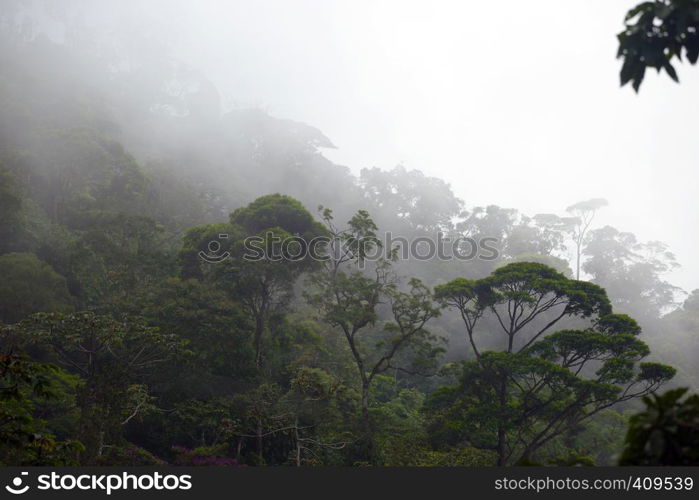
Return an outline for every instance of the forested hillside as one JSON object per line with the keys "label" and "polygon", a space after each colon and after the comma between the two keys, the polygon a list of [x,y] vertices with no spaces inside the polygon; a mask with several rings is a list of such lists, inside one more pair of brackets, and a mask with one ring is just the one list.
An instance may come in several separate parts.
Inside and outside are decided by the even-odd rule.
{"label": "forested hillside", "polygon": [[[622,228],[595,225],[594,213],[604,209],[604,200],[570,200],[570,207],[551,206],[548,214],[523,214],[515,208],[472,205],[456,196],[447,182],[402,165],[386,170],[365,167],[359,176],[323,156],[332,140],[311,125],[277,118],[260,109],[223,109],[217,89],[206,77],[146,40],[91,38],[67,24],[65,40],[57,40],[9,8],[0,12],[0,426],[0,463],[7,465],[409,465],[618,464],[630,416],[645,408],[640,397],[676,386],[699,390],[699,292],[685,293],[664,277],[679,264],[664,243],[640,241]],[[477,245],[469,258],[425,256],[439,238]],[[256,237],[263,258],[249,259],[250,237]],[[320,237],[324,259],[306,252]],[[466,177],[478,166],[463,166]]]}

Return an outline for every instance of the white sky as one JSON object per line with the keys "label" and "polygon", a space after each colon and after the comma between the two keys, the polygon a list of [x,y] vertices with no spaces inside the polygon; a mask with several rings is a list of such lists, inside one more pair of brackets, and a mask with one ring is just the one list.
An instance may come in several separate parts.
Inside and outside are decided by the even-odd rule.
{"label": "white sky", "polygon": [[176,54],[202,70],[215,82],[228,106],[261,106],[275,116],[306,122],[320,129],[340,148],[326,155],[356,172],[365,167],[391,168],[399,163],[447,180],[469,206],[491,204],[517,208],[531,215],[540,212],[562,212],[567,205],[592,197],[607,197],[611,205],[600,213],[598,222],[636,233],[642,240],[657,239],[670,244],[684,268],[671,279],[685,289],[699,288],[698,238],[699,144],[696,125],[699,108],[699,67],[679,65],[680,86],[666,76],[648,72],[639,96],[617,84],[620,62],[616,58],[616,37],[626,11],[641,0],[599,0],[477,1],[279,0],[198,3],[184,2],[171,12],[173,26],[178,30]]}

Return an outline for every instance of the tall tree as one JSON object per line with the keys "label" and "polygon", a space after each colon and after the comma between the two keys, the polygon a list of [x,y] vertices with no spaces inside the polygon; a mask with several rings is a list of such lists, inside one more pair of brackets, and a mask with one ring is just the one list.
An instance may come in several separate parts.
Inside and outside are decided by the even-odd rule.
{"label": "tall tree", "polygon": [[391,222],[393,226],[403,224],[411,231],[435,232],[449,230],[452,226],[452,219],[462,213],[463,201],[453,195],[450,185],[440,179],[426,176],[419,170],[408,170],[401,164],[389,171],[383,171],[377,168],[362,169],[359,180],[364,196],[371,205],[372,212],[378,219],[379,224]]}
{"label": "tall tree", "polygon": [[[441,389],[432,398],[430,404],[436,416],[432,434],[452,444],[466,440],[480,447],[492,448],[497,452],[499,465],[528,461],[542,447],[586,419],[615,404],[652,392],[675,373],[673,368],[653,363],[637,363],[649,353],[648,347],[636,337],[641,332],[636,322],[627,316],[613,314],[604,290],[591,283],[569,279],[545,265],[525,262],[509,264],[496,270],[490,277],[475,281],[460,278],[436,288],[437,299],[460,313],[476,361],[466,363],[460,385]],[[478,346],[486,332],[477,328],[485,314],[494,316],[502,348],[497,351],[486,351]],[[564,317],[593,320],[588,327],[550,332]]]}
{"label": "tall tree", "polygon": [[[325,235],[325,230],[299,202],[288,196],[275,194],[261,197],[250,204],[233,212],[229,224],[216,224],[193,228],[187,234],[180,254],[183,276],[207,279],[229,293],[232,298],[238,301],[249,315],[254,326],[253,339],[256,367],[262,367],[264,354],[263,343],[272,316],[283,311],[291,299],[294,285],[299,276],[313,269],[317,264],[310,247],[312,239]],[[216,244],[216,252],[211,254],[212,243]]]}
{"label": "tall tree", "polygon": [[607,201],[601,198],[596,198],[576,203],[566,208],[566,211],[572,214],[574,218],[569,226],[569,229],[576,248],[576,279],[580,280],[581,259],[585,238],[596,213],[602,207],[609,205]]}
{"label": "tall tree", "polygon": [[678,267],[674,256],[663,243],[655,241],[647,242],[639,242],[634,234],[619,231],[610,225],[591,231],[583,249],[583,255],[587,258],[582,268],[591,276],[593,281],[606,289],[614,305],[625,312],[643,319],[657,319],[672,306],[676,304],[675,297],[680,289],[664,279],[664,275]]}
{"label": "tall tree", "polygon": [[[399,282],[391,268],[393,251],[372,264],[369,270],[360,270],[369,254],[381,250],[381,244],[376,235],[377,228],[367,212],[359,211],[348,223],[347,229],[338,229],[334,224],[331,210],[325,209],[322,214],[332,236],[323,268],[311,277],[306,299],[319,311],[320,319],[341,332],[352,354],[360,384],[362,420],[366,431],[370,434],[372,426],[369,409],[369,397],[372,384],[377,376],[391,369],[419,371],[429,365],[439,351],[433,344],[435,339],[425,327],[428,321],[440,313],[433,303],[429,290],[417,279],[409,280],[407,291],[400,290]],[[381,307],[387,308],[388,321],[381,321]],[[399,362],[408,354],[412,354],[408,367]]]}
{"label": "tall tree", "polygon": [[561,222],[563,219],[556,217],[558,224],[553,224],[550,220],[543,221],[540,216],[530,218],[514,209],[504,208],[494,205],[490,205],[486,207],[475,207],[469,213],[464,212],[465,217],[456,225],[456,229],[463,234],[478,240],[485,238],[496,238],[503,258],[515,258],[525,254],[551,255],[556,251],[564,249],[564,229]]}

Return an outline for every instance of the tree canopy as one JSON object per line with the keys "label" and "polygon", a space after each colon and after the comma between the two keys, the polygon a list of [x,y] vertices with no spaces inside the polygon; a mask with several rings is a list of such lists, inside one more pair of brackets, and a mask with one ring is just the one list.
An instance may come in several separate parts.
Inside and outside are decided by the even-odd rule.
{"label": "tree canopy", "polygon": [[[570,279],[543,264],[522,262],[509,264],[497,269],[488,277],[478,280],[459,278],[436,288],[436,298],[460,314],[475,360],[464,364],[460,384],[437,390],[430,400],[430,407],[436,411],[431,426],[433,439],[442,446],[466,444],[496,451],[499,465],[531,462],[539,449],[609,407],[652,392],[674,376],[675,369],[658,363],[641,362],[651,351],[639,338],[640,326],[628,316],[613,314],[609,300],[601,287],[587,282]],[[486,333],[477,327],[488,315],[494,316],[500,340],[483,344]],[[551,331],[564,317],[589,319],[588,326]],[[491,336],[495,335],[492,326],[486,332]]]}

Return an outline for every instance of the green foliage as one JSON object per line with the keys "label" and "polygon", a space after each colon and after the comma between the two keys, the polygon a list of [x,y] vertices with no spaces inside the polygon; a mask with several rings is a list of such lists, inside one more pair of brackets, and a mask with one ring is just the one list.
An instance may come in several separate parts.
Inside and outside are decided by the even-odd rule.
{"label": "green foliage", "polygon": [[511,262],[532,262],[542,264],[552,268],[563,275],[567,278],[573,277],[573,273],[567,260],[550,255],[544,255],[533,253],[525,253],[517,255],[510,260],[506,262],[502,265],[506,265]]}
{"label": "green foliage", "polygon": [[219,445],[217,446],[203,446],[192,449],[179,446],[173,448],[174,453],[173,462],[175,465],[188,466],[234,466],[238,465],[238,461],[227,456],[228,451],[226,445]]}
{"label": "green foliage", "polygon": [[222,445],[233,435],[236,423],[232,416],[232,401],[227,398],[211,398],[209,399],[189,399],[178,403],[169,417],[168,422],[169,433],[177,446],[190,447],[213,447]]}
{"label": "green foliage", "polygon": [[549,460],[550,465],[570,467],[573,466],[592,466],[596,465],[596,464],[593,458],[586,456],[582,456],[572,451],[569,455]]}
{"label": "green foliage", "polygon": [[677,382],[681,385],[687,385],[693,390],[699,387],[699,373],[696,368],[696,360],[699,355],[699,333],[699,290],[695,290],[687,297],[682,306],[663,317],[657,325],[657,333],[648,339],[653,351],[659,360],[672,360],[673,365],[678,368]]}
{"label": "green foliage", "polygon": [[642,398],[647,408],[631,417],[625,443],[625,448],[620,460],[620,465],[665,466],[694,466],[699,464],[699,395],[692,395],[682,400],[688,391],[685,387],[668,391],[661,395],[654,394]]}
{"label": "green foliage", "polygon": [[[301,274],[313,269],[317,263],[307,251],[307,246],[312,239],[326,234],[325,230],[298,201],[288,196],[276,194],[259,198],[246,207],[237,210],[230,215],[230,224],[218,224],[190,229],[185,236],[183,248],[179,255],[183,277],[203,279],[227,293],[230,299],[239,303],[254,326],[252,342],[255,353],[255,365],[258,369],[263,365],[265,339],[273,316],[283,312],[290,300],[295,282]],[[219,253],[211,255],[211,241],[217,242]],[[293,259],[289,252],[301,257]],[[290,244],[296,245],[293,250],[289,249]],[[257,239],[252,243],[250,237]]]}
{"label": "green foliage", "polygon": [[679,82],[677,73],[672,63],[674,58],[682,61],[683,54],[691,64],[695,64],[699,58],[699,2],[695,0],[656,0],[642,2],[627,13],[625,19],[626,28],[617,36],[619,43],[617,57],[624,59],[620,74],[621,86],[631,81],[633,89],[638,92],[647,68],[654,68],[659,72],[663,69],[674,81]]}
{"label": "green foliage", "polygon": [[95,465],[121,466],[124,467],[147,466],[161,466],[166,464],[163,460],[155,456],[146,450],[129,443],[122,445],[109,445],[104,451],[95,461]]}
{"label": "green foliage", "polygon": [[[188,229],[183,237],[182,247],[178,253],[178,262],[180,266],[180,276],[184,279],[204,279],[204,276],[211,273],[211,267],[202,259],[201,254],[216,256],[224,254],[230,244],[220,239],[219,235],[227,235],[223,240],[236,241],[242,237],[242,231],[238,228],[227,223],[219,223],[195,227]],[[218,254],[212,254],[208,247],[212,242],[217,242],[219,250]]]}
{"label": "green foliage", "polygon": [[[331,142],[316,128],[253,110],[221,111],[216,89],[203,75],[177,69],[179,65],[139,33],[105,43],[56,43],[15,23],[35,13],[16,4],[0,25],[0,162],[0,319],[5,322],[0,339],[0,462],[9,465],[296,465],[480,466],[504,463],[613,464],[626,420],[607,406],[654,390],[675,373],[665,365],[644,362],[650,350],[642,340],[653,338],[664,359],[682,360],[681,375],[695,374],[692,332],[696,330],[694,301],[659,321],[673,304],[675,289],[660,277],[675,260],[660,243],[639,244],[633,236],[613,230],[588,231],[592,217],[606,202],[596,198],[567,207],[570,216],[527,215],[493,205],[467,209],[443,181],[400,166],[388,171],[366,169],[357,177],[322,155]],[[383,248],[379,226],[400,237],[433,236],[438,230],[450,237],[497,238],[499,257],[485,261],[398,261],[398,248]],[[316,250],[330,254],[330,260],[294,259],[280,241],[292,238],[302,254],[316,236],[334,237]],[[562,259],[572,238],[578,253],[577,263]],[[319,204],[335,206],[335,212],[320,207],[320,223],[305,209]],[[643,320],[645,338],[633,318],[613,313],[610,305]],[[649,336],[648,318],[657,320],[664,335]],[[73,16],[61,16],[66,33],[74,33]],[[594,283],[576,281],[583,263]],[[439,315],[440,305],[459,310],[458,316]],[[470,343],[459,342],[460,316]],[[682,348],[668,332],[684,332]],[[444,337],[451,339],[443,366]],[[146,47],[136,53],[122,51],[131,46]]]}
{"label": "green foliage", "polygon": [[530,218],[514,209],[501,208],[495,205],[490,205],[486,207],[476,207],[462,214],[462,220],[455,225],[459,236],[467,235],[478,240],[485,238],[495,238],[501,257],[512,259],[524,254],[551,255],[555,252],[565,249],[564,239],[566,226],[559,224],[553,224],[538,217]]}
{"label": "green foliage", "polygon": [[628,419],[616,410],[611,409],[601,411],[582,424],[572,428],[568,431],[552,441],[546,446],[537,455],[541,457],[547,457],[546,462],[550,464],[566,466],[577,465],[590,465],[609,466],[617,464],[620,451],[623,447],[624,435],[628,426]]}
{"label": "green foliage", "polygon": [[[339,230],[334,224],[331,211],[324,209],[323,216],[335,243],[341,243],[340,247],[329,251],[321,269],[312,275],[305,295],[309,304],[318,310],[320,319],[344,337],[355,365],[361,393],[363,436],[356,455],[360,461],[377,459],[378,453],[370,407],[370,396],[373,385],[380,376],[390,370],[427,374],[436,370],[436,361],[442,350],[437,343],[439,339],[426,329],[427,322],[439,315],[439,310],[433,303],[430,291],[419,279],[411,278],[405,291],[401,290],[399,281],[392,270],[392,261],[395,254],[389,249],[387,258],[381,258],[366,272],[362,271],[367,253],[381,248],[376,236],[376,226],[366,211],[359,211],[349,220],[347,229]],[[380,306],[384,303],[388,309],[388,320],[380,316]]]}
{"label": "green foliage", "polygon": [[[140,304],[142,314],[150,323],[186,342],[187,348],[194,356],[189,358],[195,367],[187,368],[195,371],[200,378],[204,373],[235,378],[241,377],[246,378],[254,374],[254,352],[248,340],[251,323],[239,303],[217,288],[194,279],[184,280],[170,278],[151,288]],[[185,368],[181,364],[178,369],[181,375]]]}
{"label": "green foliage", "polygon": [[11,251],[13,246],[19,238],[21,219],[22,201],[21,197],[14,174],[4,167],[0,161],[0,214],[2,214],[2,220],[0,220],[0,252],[4,252]]}
{"label": "green foliage", "polygon": [[54,271],[50,265],[38,259],[35,255],[26,253],[8,253],[0,256],[0,275],[4,276],[0,284],[0,321],[7,323],[14,323],[33,313],[42,311],[49,312],[67,312],[72,310],[72,300],[67,288],[65,278]]}
{"label": "green foliage", "polygon": [[406,227],[409,231],[434,232],[451,228],[453,218],[461,214],[464,202],[454,196],[449,185],[441,179],[426,176],[418,170],[408,170],[400,165],[389,171],[382,171],[378,168],[362,169],[359,180],[365,198],[373,213],[390,215],[398,218],[399,222],[394,229]]}
{"label": "green foliage", "polygon": [[491,451],[469,447],[456,448],[443,451],[437,451],[430,449],[426,443],[404,438],[396,439],[389,444],[385,445],[383,452],[386,458],[385,465],[397,467],[483,467],[495,465],[497,457],[495,453]]}
{"label": "green foliage", "polygon": [[[435,391],[428,403],[430,436],[437,447],[462,445],[497,450],[499,464],[530,462],[533,456],[555,439],[612,405],[652,392],[675,375],[675,369],[658,363],[638,363],[651,352],[645,343],[638,339],[640,328],[631,317],[613,314],[605,291],[593,283],[569,279],[542,263],[510,263],[495,270],[489,277],[474,281],[459,278],[436,288],[435,295],[445,306],[459,310],[476,361],[465,363],[460,385]],[[506,342],[500,351],[486,351],[478,348],[477,326],[487,313],[494,316]],[[567,329],[549,333],[550,329],[566,316],[593,319],[587,328]]]}
{"label": "green foliage", "polygon": [[[76,380],[53,365],[34,361],[24,354],[17,354],[11,334],[4,328],[0,340],[1,351],[0,356],[0,463],[7,465],[74,465],[78,453],[83,450],[82,444],[70,439],[62,441],[56,437],[51,428],[47,419],[52,414],[47,409],[55,408],[57,403],[69,395],[63,385],[67,383],[67,391],[74,391],[77,384]],[[35,417],[37,408],[41,408],[44,418]]]}
{"label": "green foliage", "polygon": [[76,403],[79,409],[79,424],[77,435],[86,448],[81,460],[91,462],[101,455],[105,447],[120,444],[123,426],[153,408],[152,401],[145,386],[135,385],[138,375],[163,362],[180,348],[181,343],[169,334],[162,334],[146,325],[139,319],[123,322],[89,312],[81,312],[68,315],[39,313],[15,325],[5,328],[5,335],[16,342],[19,347],[34,347],[44,350],[49,358],[81,378],[83,382],[76,389]]}
{"label": "green foliage", "polygon": [[[392,271],[390,259],[380,259],[369,274],[356,269],[363,265],[366,253],[375,249],[380,244],[375,237],[376,226],[366,212],[360,211],[348,221],[348,229],[340,231],[335,228],[330,211],[325,210],[324,217],[335,241],[346,242],[345,246],[338,252],[331,251],[322,269],[311,277],[309,290],[306,294],[307,301],[319,311],[321,320],[337,330],[343,335],[352,354],[361,383],[362,403],[365,424],[369,427],[369,400],[370,388],[374,378],[390,369],[417,370],[429,367],[441,351],[433,345],[437,339],[425,329],[426,323],[439,314],[439,309],[434,306],[430,292],[419,279],[409,280],[407,291],[400,291],[398,281]],[[379,326],[379,304],[388,303],[392,320],[385,321]],[[401,354],[414,353],[408,367],[395,365]]]}
{"label": "green foliage", "polygon": [[305,240],[309,240],[316,236],[326,234],[324,227],[318,223],[299,201],[289,196],[278,194],[273,194],[258,198],[247,206],[236,210],[230,216],[230,223],[243,227],[247,235],[257,234],[272,228],[280,228],[290,234],[300,236]]}

